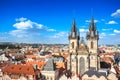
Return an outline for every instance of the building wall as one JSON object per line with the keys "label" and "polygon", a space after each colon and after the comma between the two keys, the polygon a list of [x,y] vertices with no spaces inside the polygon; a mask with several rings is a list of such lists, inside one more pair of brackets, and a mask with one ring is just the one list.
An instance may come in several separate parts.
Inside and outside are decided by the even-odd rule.
{"label": "building wall", "polygon": [[[87,41],[89,42],[88,43],[89,53],[96,54],[97,54],[98,46],[98,41],[95,39],[91,39]],[[91,42],[93,42],[93,48],[91,48]]]}
{"label": "building wall", "polygon": [[[74,55],[71,55],[71,71],[75,73],[79,73],[83,74],[84,72],[88,70],[88,58],[87,60],[88,55],[76,55],[78,56]],[[68,66],[70,66],[70,61],[68,61]],[[85,59],[83,60],[85,61],[81,61],[81,58]],[[81,73],[81,69],[83,69],[82,71]],[[70,69],[70,68],[69,67],[69,69]]]}
{"label": "building wall", "polygon": [[48,80],[58,80],[59,76],[58,75],[58,70],[54,71],[41,71],[42,77],[43,79]]}
{"label": "building wall", "polygon": [[[72,53],[76,53],[76,52],[78,45],[78,40],[76,39],[70,39],[69,44],[69,52]],[[74,44],[74,49],[72,46],[72,41]]]}

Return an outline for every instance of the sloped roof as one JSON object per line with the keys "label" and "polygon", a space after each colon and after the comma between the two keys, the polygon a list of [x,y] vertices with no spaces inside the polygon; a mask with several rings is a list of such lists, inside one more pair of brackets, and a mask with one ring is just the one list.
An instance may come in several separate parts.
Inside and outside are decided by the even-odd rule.
{"label": "sloped roof", "polygon": [[96,71],[92,70],[89,70],[87,71],[82,75],[86,75],[85,74],[89,76],[90,77],[92,77],[94,75],[99,78],[102,76],[105,76]]}
{"label": "sloped roof", "polygon": [[8,66],[1,71],[12,74],[24,74],[31,75],[35,75],[35,71],[33,67],[34,66],[28,65],[10,65],[12,66]]}
{"label": "sloped roof", "polygon": [[48,59],[48,60],[45,66],[44,65],[44,70],[47,71],[54,71],[55,69],[55,67],[54,62],[52,58]]}

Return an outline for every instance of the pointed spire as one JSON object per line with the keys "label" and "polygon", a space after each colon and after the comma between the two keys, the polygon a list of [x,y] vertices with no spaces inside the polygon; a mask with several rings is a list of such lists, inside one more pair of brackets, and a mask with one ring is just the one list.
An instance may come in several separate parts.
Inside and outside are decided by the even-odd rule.
{"label": "pointed spire", "polygon": [[95,38],[97,35],[99,38],[98,33],[98,32],[95,25],[95,21],[93,15],[91,21],[89,28],[89,33],[87,33],[87,38],[88,40],[91,36],[91,38]]}
{"label": "pointed spire", "polygon": [[77,35],[77,31],[75,19],[74,18],[72,25],[71,33],[72,37],[76,37]]}
{"label": "pointed spire", "polygon": [[76,26],[76,22],[74,17],[72,24],[71,31],[69,36],[69,40],[71,38],[75,39],[75,38],[79,40],[79,31]]}
{"label": "pointed spire", "polygon": [[92,15],[92,17],[89,29],[91,31],[95,31],[96,29],[94,21],[94,17]]}
{"label": "pointed spire", "polygon": [[72,28],[72,32],[76,32],[76,25],[75,18],[73,19]]}

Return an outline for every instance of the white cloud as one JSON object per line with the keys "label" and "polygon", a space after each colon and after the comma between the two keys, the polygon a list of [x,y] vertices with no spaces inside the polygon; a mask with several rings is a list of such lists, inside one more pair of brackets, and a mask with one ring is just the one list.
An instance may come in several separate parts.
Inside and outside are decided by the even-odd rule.
{"label": "white cloud", "polygon": [[120,9],[117,9],[116,12],[112,13],[111,16],[113,17],[120,18]]}
{"label": "white cloud", "polygon": [[116,35],[117,34],[112,33],[114,34],[108,34],[112,36]]}
{"label": "white cloud", "polygon": [[47,27],[42,24],[37,23],[27,19],[28,18],[22,18],[24,17],[20,18],[16,18],[18,19],[16,20],[20,22],[15,22],[17,23],[13,24],[13,27],[17,28],[16,29],[9,32],[9,34],[15,37],[20,38],[34,36],[40,36],[42,30],[42,32],[53,32],[57,30],[53,29],[52,29],[48,27]]}
{"label": "white cloud", "polygon": [[102,31],[108,31],[113,29],[111,28],[107,29],[103,28],[105,29],[102,29]]}
{"label": "white cloud", "polygon": [[47,31],[53,32],[57,31],[54,29],[47,29]]}
{"label": "white cloud", "polygon": [[34,22],[35,26],[36,24],[38,29],[43,29],[41,28],[45,25],[39,24],[38,24]]}
{"label": "white cloud", "polygon": [[20,22],[18,22],[13,25],[15,28],[20,29],[26,29],[33,28],[32,24],[33,26],[33,22],[32,22],[29,20],[26,21],[22,22],[24,21]]}
{"label": "white cloud", "polygon": [[9,33],[9,34],[18,38],[28,37],[27,33],[25,31],[21,30],[14,30]]}
{"label": "white cloud", "polygon": [[108,23],[105,24],[118,24],[118,23],[112,20],[113,21],[109,21]]}
{"label": "white cloud", "polygon": [[[92,20],[87,20],[84,22],[90,23],[91,21]],[[95,23],[100,22],[98,20],[94,20]]]}
{"label": "white cloud", "polygon": [[102,38],[106,36],[106,33],[101,33],[100,36],[100,38]]}
{"label": "white cloud", "polygon": [[57,38],[69,35],[66,33],[68,32],[61,31],[63,32],[56,33],[56,34],[51,37],[53,38]]}
{"label": "white cloud", "polygon": [[120,30],[116,30],[115,28],[114,33],[120,33]]}
{"label": "white cloud", "polygon": [[87,32],[89,30],[87,29],[79,29],[80,32]]}
{"label": "white cloud", "polygon": [[28,19],[26,18],[22,17],[20,18],[16,18],[16,21],[24,21]]}

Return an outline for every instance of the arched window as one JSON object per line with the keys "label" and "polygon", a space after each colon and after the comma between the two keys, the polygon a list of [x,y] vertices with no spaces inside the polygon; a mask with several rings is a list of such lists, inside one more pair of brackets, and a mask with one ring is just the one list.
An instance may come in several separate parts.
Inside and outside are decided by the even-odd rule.
{"label": "arched window", "polygon": [[74,42],[72,42],[72,49],[74,49]]}
{"label": "arched window", "polygon": [[79,60],[80,65],[79,66],[80,71],[79,69],[79,71],[82,75],[85,71],[85,60],[82,56]]}
{"label": "arched window", "polygon": [[91,45],[92,50],[94,48],[94,44],[92,40]]}

